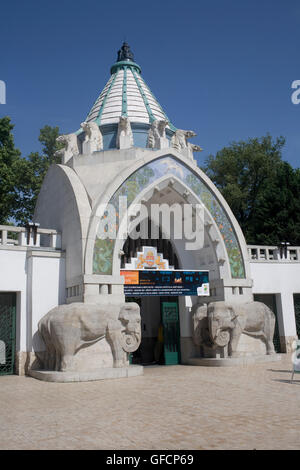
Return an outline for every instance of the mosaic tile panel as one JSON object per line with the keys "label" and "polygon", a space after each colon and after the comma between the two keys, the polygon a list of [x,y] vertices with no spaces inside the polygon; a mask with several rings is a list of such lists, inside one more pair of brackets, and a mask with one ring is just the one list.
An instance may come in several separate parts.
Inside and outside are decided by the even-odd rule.
{"label": "mosaic tile panel", "polygon": [[[127,196],[128,208],[142,190],[166,174],[175,176],[180,180],[196,194],[211,214],[219,229],[227,250],[231,271],[232,278],[245,278],[245,272],[242,254],[234,229],[224,209],[214,194],[202,180],[185,165],[171,157],[162,157],[142,167],[132,174],[118,189],[110,200],[116,211],[116,222],[107,220],[107,235],[112,236],[119,226],[119,196]],[[94,247],[93,266],[93,270],[94,274],[112,274],[112,260],[115,241],[113,238],[102,238],[97,235]],[[105,213],[102,219],[108,216]]]}

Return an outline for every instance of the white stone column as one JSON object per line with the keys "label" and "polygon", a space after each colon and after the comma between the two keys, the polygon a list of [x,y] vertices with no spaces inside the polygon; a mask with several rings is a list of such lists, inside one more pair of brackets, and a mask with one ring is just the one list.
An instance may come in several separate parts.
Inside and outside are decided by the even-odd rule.
{"label": "white stone column", "polygon": [[283,292],[280,294],[276,294],[276,303],[278,318],[278,323],[280,339],[281,346],[282,352],[288,353],[292,352],[292,345],[293,341],[297,338],[295,316],[293,296],[292,292]]}

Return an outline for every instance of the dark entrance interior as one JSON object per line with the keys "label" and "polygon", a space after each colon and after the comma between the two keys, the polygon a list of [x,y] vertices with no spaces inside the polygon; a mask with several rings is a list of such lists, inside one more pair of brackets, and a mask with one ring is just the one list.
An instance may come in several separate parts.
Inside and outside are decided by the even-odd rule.
{"label": "dark entrance interior", "polygon": [[140,347],[131,356],[130,362],[133,364],[150,365],[160,364],[163,365],[174,365],[180,363],[180,331],[179,318],[178,297],[166,297],[146,296],[144,297],[126,297],[126,302],[135,302],[139,304],[141,313],[141,323],[142,337]]}
{"label": "dark entrance interior", "polygon": [[16,292],[0,292],[0,375],[14,374],[15,347],[16,327]]}
{"label": "dark entrance interior", "polygon": [[[156,239],[147,238],[149,239],[139,238],[135,239],[128,237],[123,247],[123,251],[124,253],[121,258],[121,268],[125,268],[125,263],[129,263],[133,257],[136,257],[137,252],[141,250],[143,246],[152,246],[156,248],[158,252],[162,254],[164,259],[168,259],[170,265],[175,267],[173,269],[179,269],[179,264],[177,256],[173,248],[171,241],[162,237],[162,233],[159,227],[159,237]],[[151,234],[151,219],[148,219],[148,234]],[[136,230],[140,230],[140,226],[138,225]]]}
{"label": "dark entrance interior", "polygon": [[[141,314],[141,321],[142,337],[141,344],[138,350],[131,354],[131,363],[144,365],[163,364],[168,365],[180,363],[180,333],[179,318],[178,297],[174,296],[170,297],[148,296],[142,297],[126,297],[126,301],[133,301],[139,303]],[[121,258],[121,268],[125,269],[125,263],[129,263],[133,257],[136,257],[138,251],[141,251],[143,246],[152,246],[156,248],[158,252],[162,254],[164,259],[168,259],[169,263],[175,269],[179,269],[179,261],[170,240],[163,238],[160,227],[158,239],[144,238],[139,238],[135,239],[128,237],[123,247],[123,254]],[[151,219],[149,218],[147,222],[148,226],[148,234],[151,235]],[[139,225],[136,230],[141,230]]]}
{"label": "dark entrance interior", "polygon": [[275,329],[274,334],[273,340],[274,346],[276,352],[279,353],[281,352],[280,338],[278,324],[277,310],[276,301],[276,294],[254,294],[254,300],[262,302],[268,306],[274,313],[276,317]]}
{"label": "dark entrance interior", "polygon": [[295,316],[296,328],[297,335],[300,340],[300,295],[299,293],[293,295],[294,303]]}

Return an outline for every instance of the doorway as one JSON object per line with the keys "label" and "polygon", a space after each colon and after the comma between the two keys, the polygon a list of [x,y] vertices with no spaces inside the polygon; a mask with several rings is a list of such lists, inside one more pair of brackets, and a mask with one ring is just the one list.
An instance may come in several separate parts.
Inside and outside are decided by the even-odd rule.
{"label": "doorway", "polygon": [[141,316],[141,330],[142,334],[141,343],[137,351],[130,355],[130,364],[140,364],[145,366],[158,364],[163,365],[174,365],[180,363],[180,331],[179,316],[178,297],[142,296],[144,297],[126,297],[126,302],[135,302],[139,304]]}
{"label": "doorway", "polygon": [[0,292],[0,375],[8,375],[14,373],[15,350],[16,328],[16,292]]}
{"label": "doorway", "polygon": [[299,339],[300,339],[300,295],[299,293],[293,295],[294,305],[295,314],[296,332]]}
{"label": "doorway", "polygon": [[180,363],[180,329],[179,320],[178,297],[176,300],[166,301],[161,300],[162,327],[163,325],[163,339],[164,355],[165,365],[175,365]]}
{"label": "doorway", "polygon": [[274,346],[276,353],[280,353],[281,351],[280,339],[278,323],[278,318],[276,302],[276,294],[254,294],[253,297],[254,297],[254,301],[258,301],[263,303],[269,307],[275,315],[276,319],[275,323],[275,327],[273,341]]}

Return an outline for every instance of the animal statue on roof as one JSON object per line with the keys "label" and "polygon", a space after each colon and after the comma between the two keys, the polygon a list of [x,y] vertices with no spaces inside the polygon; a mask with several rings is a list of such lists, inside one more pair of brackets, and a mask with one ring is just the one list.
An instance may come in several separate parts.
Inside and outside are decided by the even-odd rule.
{"label": "animal statue on roof", "polygon": [[148,140],[147,147],[152,148],[160,148],[161,146],[160,141],[161,143],[161,139],[166,139],[166,133],[165,129],[168,124],[168,120],[154,120],[152,123],[148,133]]}
{"label": "animal statue on roof", "polygon": [[128,148],[132,147],[134,143],[133,139],[133,135],[129,118],[124,116],[121,116],[119,120],[118,127],[117,138],[116,140],[117,148],[121,149],[124,148]]}
{"label": "animal statue on roof", "polygon": [[97,123],[93,121],[89,121],[91,122],[83,122],[81,123],[81,127],[85,133],[85,137],[83,145],[89,143],[89,151],[91,152],[95,151],[99,151],[103,149],[103,139],[102,134]]}
{"label": "animal statue on roof", "polygon": [[78,146],[77,135],[73,133],[62,135],[61,135],[56,138],[56,142],[61,143],[63,143],[65,147],[61,149],[56,151],[54,155],[60,157],[63,164],[65,163],[71,158],[75,155],[79,155],[79,150]]}

